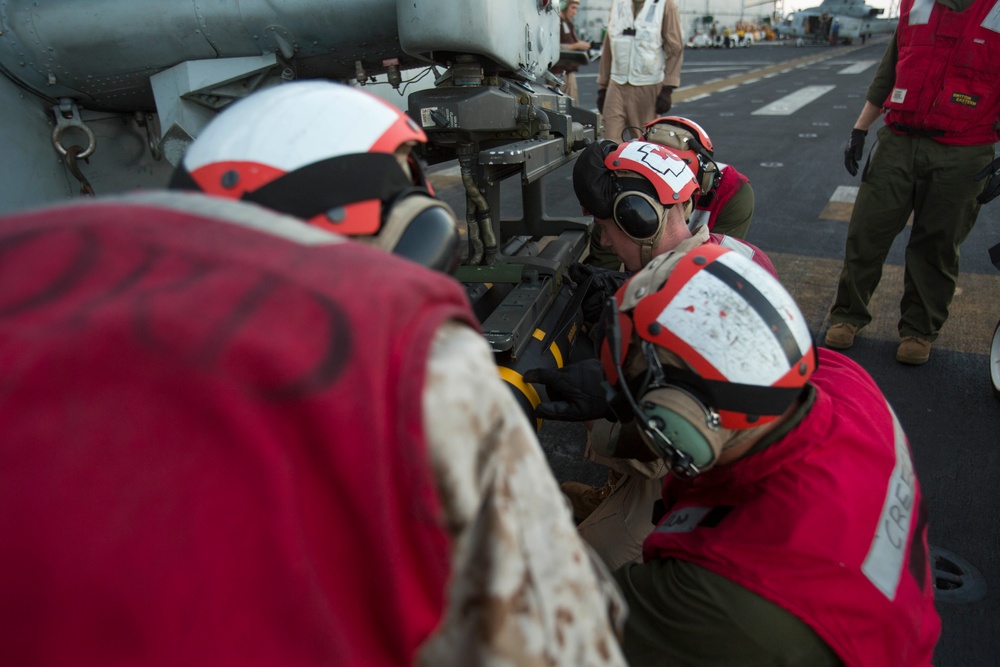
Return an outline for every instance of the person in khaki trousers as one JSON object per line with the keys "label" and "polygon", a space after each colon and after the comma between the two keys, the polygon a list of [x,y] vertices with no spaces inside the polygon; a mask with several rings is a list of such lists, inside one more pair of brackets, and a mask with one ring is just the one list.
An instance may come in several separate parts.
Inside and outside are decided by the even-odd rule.
{"label": "person in khaki trousers", "polygon": [[597,107],[603,116],[605,137],[616,142],[622,141],[627,128],[636,128],[637,133],[658,115],[668,114],[672,104],[672,91],[679,86],[684,47],[678,7],[673,0],[614,0],[603,46],[598,80]]}

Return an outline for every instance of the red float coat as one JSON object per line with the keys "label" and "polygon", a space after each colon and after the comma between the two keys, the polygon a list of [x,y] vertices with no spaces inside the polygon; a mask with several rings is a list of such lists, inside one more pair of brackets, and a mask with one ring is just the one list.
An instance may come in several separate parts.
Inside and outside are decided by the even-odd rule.
{"label": "red float coat", "polygon": [[707,197],[701,197],[696,201],[691,218],[699,225],[704,224],[713,229],[720,212],[732,198],[745,184],[749,183],[749,179],[730,165],[718,163],[720,168],[720,177],[719,181]]}
{"label": "red float coat", "polygon": [[833,351],[819,349],[820,365],[810,380],[816,389],[816,401],[804,419],[783,438],[758,452],[729,465],[716,467],[690,481],[668,476],[662,490],[667,513],[644,544],[644,559],[677,558],[698,564],[783,607],[809,625],[849,667],[929,666],[941,624],[935,609],[926,538],[926,516],[904,433],[874,381],[855,363]]}
{"label": "red float coat", "polygon": [[[186,209],[99,201],[5,218],[0,234],[0,326],[0,459],[0,554],[0,644],[10,665],[340,665],[361,667],[411,665],[416,647],[435,629],[443,611],[450,547],[425,449],[421,396],[427,352],[434,332],[447,317],[474,323],[462,288],[448,278],[355,242],[296,242]],[[224,202],[250,217],[299,225],[248,205]],[[173,195],[180,200],[209,200],[199,195]]]}
{"label": "red float coat", "polygon": [[1000,7],[995,0],[979,0],[960,13],[935,2],[922,2],[915,6],[914,0],[903,0],[897,32],[898,53],[894,87],[884,105],[886,109],[885,122],[890,125],[896,123],[920,130],[943,131],[934,139],[942,143],[957,145],[988,145],[1000,140]]}

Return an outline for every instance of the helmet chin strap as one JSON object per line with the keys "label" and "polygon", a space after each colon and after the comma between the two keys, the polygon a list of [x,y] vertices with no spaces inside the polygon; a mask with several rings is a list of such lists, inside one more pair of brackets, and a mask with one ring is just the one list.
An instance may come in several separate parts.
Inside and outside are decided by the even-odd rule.
{"label": "helmet chin strap", "polygon": [[664,236],[667,223],[667,219],[670,213],[670,208],[664,207],[661,216],[657,230],[654,236],[641,242],[636,241],[640,246],[640,268],[645,268],[652,260],[654,256],[654,250],[658,247]]}
{"label": "helmet chin strap", "polygon": [[640,244],[640,266],[643,268],[647,266],[652,259],[653,255],[652,256],[653,246],[651,239],[649,242]]}

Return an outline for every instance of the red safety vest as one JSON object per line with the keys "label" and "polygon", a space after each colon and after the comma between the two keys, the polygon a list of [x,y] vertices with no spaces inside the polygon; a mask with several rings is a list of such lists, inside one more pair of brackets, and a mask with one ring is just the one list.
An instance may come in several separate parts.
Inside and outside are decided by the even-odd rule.
{"label": "red safety vest", "polygon": [[695,227],[706,223],[710,230],[713,229],[720,212],[731,199],[745,184],[749,183],[749,179],[730,165],[720,164],[720,177],[719,181],[707,197],[701,197],[696,201],[691,219]]}
{"label": "red safety vest", "polygon": [[891,126],[895,123],[921,131],[931,131],[938,142],[956,145],[986,145],[1000,141],[1000,10],[998,0],[979,0],[960,13],[936,2],[903,0],[897,32],[898,53],[894,87],[884,105],[887,109],[884,121]]}
{"label": "red safety vest", "polygon": [[941,624],[935,609],[926,538],[926,517],[905,434],[873,380],[855,362],[827,349],[819,349],[820,365],[810,380],[816,389],[816,401],[807,415],[788,435],[762,451],[687,481],[668,476],[662,491],[667,513],[644,544],[644,559],[677,558],[696,563],[777,604],[807,623],[849,667],[929,667]]}
{"label": "red safety vest", "polygon": [[[341,665],[361,667],[411,665],[416,649],[434,630],[442,614],[451,547],[425,450],[421,397],[431,336],[447,317],[473,323],[464,292],[455,281],[356,242],[306,245],[186,209],[100,201],[4,218],[0,228],[0,262],[9,279],[0,281],[0,531],[0,642],[7,665]],[[269,215],[250,205],[222,202],[258,219]],[[177,195],[179,201],[210,201],[202,195]]]}

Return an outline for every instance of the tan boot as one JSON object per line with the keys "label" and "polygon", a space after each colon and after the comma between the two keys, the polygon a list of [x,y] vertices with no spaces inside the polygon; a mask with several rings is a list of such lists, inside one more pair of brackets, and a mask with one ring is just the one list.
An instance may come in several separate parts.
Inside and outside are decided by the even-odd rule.
{"label": "tan boot", "polygon": [[825,339],[825,343],[828,348],[839,349],[848,349],[853,345],[854,339],[860,327],[852,324],[844,323],[836,323],[831,325],[827,332]]}
{"label": "tan boot", "polygon": [[573,509],[574,516],[577,522],[581,522],[591,515],[603,501],[609,496],[615,485],[621,479],[622,474],[610,470],[608,482],[601,487],[590,486],[579,482],[565,482],[561,484],[560,488],[570,501]]}
{"label": "tan boot", "polygon": [[925,363],[929,360],[932,342],[918,337],[907,336],[902,338],[901,342],[897,350],[896,357],[897,361],[901,363],[913,365],[919,365]]}

